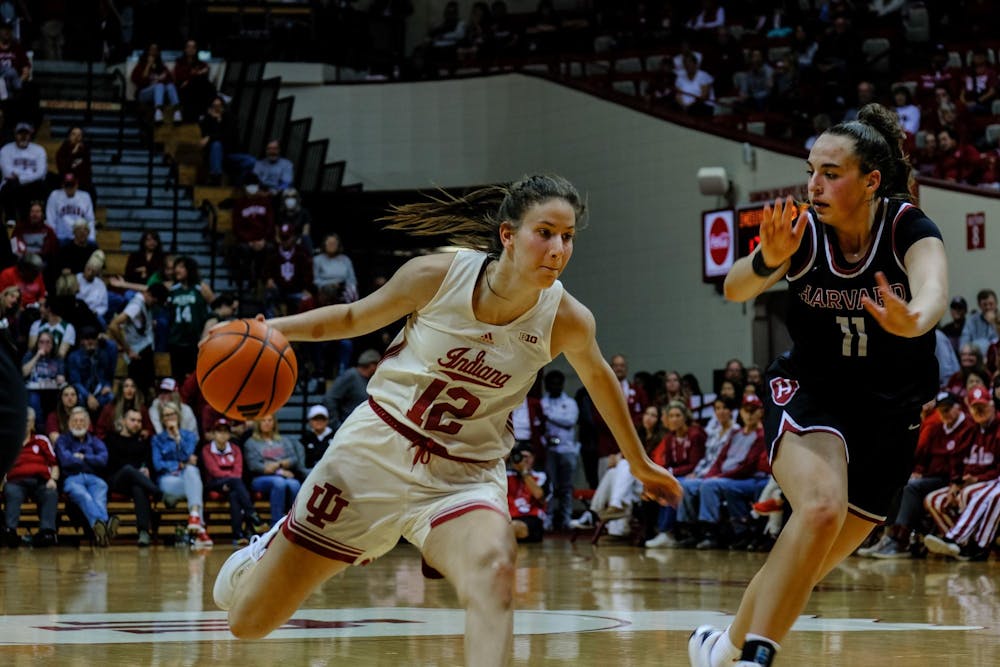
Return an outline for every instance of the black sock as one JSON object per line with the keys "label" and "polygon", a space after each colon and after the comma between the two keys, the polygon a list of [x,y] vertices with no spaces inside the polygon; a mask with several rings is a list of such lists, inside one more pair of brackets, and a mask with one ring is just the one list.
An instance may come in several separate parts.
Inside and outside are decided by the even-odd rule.
{"label": "black sock", "polygon": [[748,639],[744,644],[742,651],[741,660],[770,667],[777,653],[777,648],[774,643],[765,639]]}

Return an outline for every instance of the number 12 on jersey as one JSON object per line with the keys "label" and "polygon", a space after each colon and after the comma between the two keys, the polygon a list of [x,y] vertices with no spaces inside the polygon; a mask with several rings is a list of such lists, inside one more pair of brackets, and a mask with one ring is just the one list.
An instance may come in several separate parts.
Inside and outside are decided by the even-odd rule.
{"label": "number 12 on jersey", "polygon": [[[445,381],[440,379],[435,379],[420,396],[406,415],[412,422],[430,431],[436,431],[454,435],[461,429],[462,425],[458,420],[469,419],[480,405],[480,400],[461,386],[454,386],[445,390],[449,384]],[[435,402],[442,392],[450,398],[462,404],[453,404],[442,401]],[[445,414],[455,417],[456,421],[442,421]]]}
{"label": "number 12 on jersey", "polygon": [[853,356],[862,357],[867,356],[867,342],[868,338],[865,328],[865,321],[863,317],[856,317],[836,316],[836,322],[840,327],[843,334],[842,352],[842,356],[849,357]]}

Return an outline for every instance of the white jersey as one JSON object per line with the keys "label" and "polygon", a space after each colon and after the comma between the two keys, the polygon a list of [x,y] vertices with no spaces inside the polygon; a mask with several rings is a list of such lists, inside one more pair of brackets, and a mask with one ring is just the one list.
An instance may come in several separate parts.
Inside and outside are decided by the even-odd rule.
{"label": "white jersey", "polygon": [[436,295],[427,305],[412,315],[383,358],[367,387],[373,402],[393,420],[446,449],[449,457],[480,461],[504,457],[515,442],[509,415],[521,404],[540,370],[551,361],[550,339],[553,324],[564,290],[559,281],[542,291],[535,305],[508,325],[492,325],[477,320],[473,311],[473,294],[478,279],[488,261],[485,253],[468,250],[457,253]]}

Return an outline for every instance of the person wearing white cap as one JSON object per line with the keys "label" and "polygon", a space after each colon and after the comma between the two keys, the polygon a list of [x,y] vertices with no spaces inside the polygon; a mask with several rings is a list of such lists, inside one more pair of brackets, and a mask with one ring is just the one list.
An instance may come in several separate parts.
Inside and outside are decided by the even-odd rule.
{"label": "person wearing white cap", "polygon": [[329,412],[330,422],[330,428],[335,432],[354,409],[368,398],[367,386],[379,363],[381,356],[375,349],[367,349],[360,354],[356,365],[340,374],[331,386],[323,398],[323,404]]}
{"label": "person wearing white cap", "polygon": [[158,387],[158,394],[149,407],[149,416],[156,433],[162,432],[163,426],[160,414],[163,406],[168,403],[180,406],[180,428],[195,433],[199,433],[197,420],[191,407],[182,401],[177,391],[177,382],[172,378],[166,377],[160,380]]}
{"label": "person wearing white cap", "polygon": [[305,457],[304,466],[309,472],[322,457],[334,435],[334,431],[329,425],[329,413],[326,407],[318,404],[310,407],[307,414],[308,428],[299,439],[303,448]]}

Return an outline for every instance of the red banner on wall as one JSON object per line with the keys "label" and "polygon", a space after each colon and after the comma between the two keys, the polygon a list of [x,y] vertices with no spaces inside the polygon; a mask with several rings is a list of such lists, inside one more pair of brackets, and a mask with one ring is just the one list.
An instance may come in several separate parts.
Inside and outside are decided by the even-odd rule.
{"label": "red banner on wall", "polygon": [[967,250],[974,250],[985,249],[985,212],[977,212],[975,213],[967,213],[966,217],[967,237]]}

